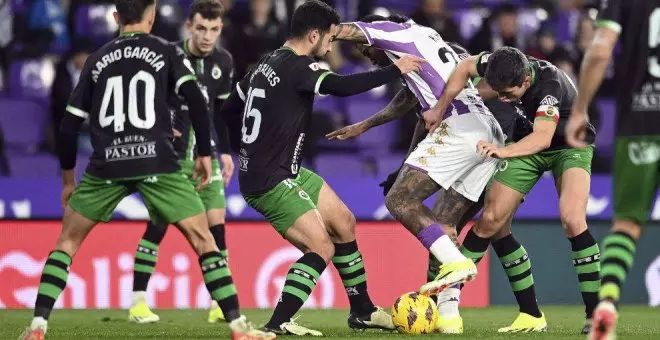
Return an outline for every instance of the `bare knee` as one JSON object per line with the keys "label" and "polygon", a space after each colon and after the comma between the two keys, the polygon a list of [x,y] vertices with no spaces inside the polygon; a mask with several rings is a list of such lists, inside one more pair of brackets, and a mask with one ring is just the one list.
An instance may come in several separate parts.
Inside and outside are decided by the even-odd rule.
{"label": "bare knee", "polygon": [[501,214],[497,213],[494,209],[486,209],[483,213],[477,224],[475,224],[474,230],[475,234],[480,237],[489,239],[495,235],[499,231],[503,228],[506,223],[507,218]]}
{"label": "bare knee", "polygon": [[332,225],[329,231],[333,243],[345,243],[350,242],[355,240],[355,236],[356,220],[354,214],[346,209],[346,210],[341,213],[337,216],[332,219]]}
{"label": "bare knee", "polygon": [[560,219],[565,233],[567,237],[574,237],[582,233],[587,230],[586,215],[586,211],[580,211],[578,208],[569,208],[561,209],[560,214]]}
{"label": "bare knee", "polygon": [[640,239],[642,232],[642,225],[638,222],[630,220],[615,220],[611,231],[614,232],[624,233],[631,236],[634,240],[638,241]]}
{"label": "bare knee", "polygon": [[189,218],[176,224],[186,237],[188,241],[197,254],[200,255],[210,252],[215,252],[219,251],[216,246],[213,237],[208,228],[208,222],[204,215],[200,215]]}
{"label": "bare knee", "polygon": [[399,220],[405,216],[412,211],[409,206],[412,202],[408,199],[404,198],[402,193],[392,189],[388,194],[385,199],[385,203],[386,207],[390,213],[395,219]]}
{"label": "bare knee", "polygon": [[335,248],[329,236],[318,240],[315,240],[306,245],[305,245],[304,249],[300,249],[305,253],[314,252],[323,258],[326,264],[329,264],[334,256]]}

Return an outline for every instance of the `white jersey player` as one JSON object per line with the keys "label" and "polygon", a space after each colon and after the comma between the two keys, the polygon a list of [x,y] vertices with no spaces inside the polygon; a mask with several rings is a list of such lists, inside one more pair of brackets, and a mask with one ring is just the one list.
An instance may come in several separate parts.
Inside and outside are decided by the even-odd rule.
{"label": "white jersey player", "polygon": [[[420,292],[426,294],[436,294],[452,286],[472,279],[476,274],[476,266],[455,247],[456,237],[455,227],[464,214],[479,198],[496,169],[498,160],[481,156],[477,151],[478,141],[485,141],[502,146],[505,137],[497,121],[483,102],[472,83],[466,83],[465,88],[452,102],[437,129],[425,137],[408,157],[395,183],[386,197],[386,205],[391,214],[419,239],[426,248],[442,263],[436,280],[421,287]],[[418,25],[410,19],[398,20],[396,16],[389,19],[370,15],[362,21],[340,25],[336,35],[336,40],[349,40],[367,45],[362,52],[378,65],[383,66],[405,55],[411,54],[426,59],[419,73],[410,73],[403,76],[408,89],[418,99],[423,111],[433,107],[442,93],[446,83],[459,61],[459,57],[434,29]],[[441,195],[440,209],[435,209],[436,215],[422,202],[439,190],[447,191]]]}

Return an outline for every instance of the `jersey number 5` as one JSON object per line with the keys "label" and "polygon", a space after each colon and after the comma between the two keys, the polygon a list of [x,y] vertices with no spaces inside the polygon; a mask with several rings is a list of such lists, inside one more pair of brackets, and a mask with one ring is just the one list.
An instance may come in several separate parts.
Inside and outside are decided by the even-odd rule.
{"label": "jersey number 5", "polygon": [[[155,97],[155,79],[151,74],[144,71],[138,71],[131,79],[129,83],[128,104],[128,115],[129,121],[134,127],[142,129],[149,129],[154,126],[156,118],[154,105]],[[123,76],[115,76],[107,79],[106,86],[101,105],[99,119],[100,126],[104,128],[114,123],[114,132],[123,132],[126,119],[124,108]],[[144,101],[145,105],[144,110],[144,119],[140,118],[138,107],[138,82],[144,82]],[[108,115],[108,108],[112,97],[113,101],[113,115]]]}
{"label": "jersey number 5", "polygon": [[[253,102],[255,97],[258,98],[266,98],[265,90],[260,88],[250,88],[248,92],[246,104],[245,106],[242,124],[242,142],[248,144],[253,143],[257,138],[259,133],[262,116],[260,111],[255,107]],[[247,122],[248,124],[248,118],[253,118],[252,128],[248,129]],[[249,130],[250,132],[248,135]]]}

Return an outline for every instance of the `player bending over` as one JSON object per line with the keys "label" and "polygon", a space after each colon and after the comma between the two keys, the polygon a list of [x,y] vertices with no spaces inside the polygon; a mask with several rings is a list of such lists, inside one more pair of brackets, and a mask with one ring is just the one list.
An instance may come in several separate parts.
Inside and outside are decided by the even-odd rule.
{"label": "player bending over", "polygon": [[[386,205],[391,214],[409,230],[442,264],[437,277],[420,288],[420,292],[431,295],[437,294],[449,287],[473,279],[477,273],[475,264],[461,253],[455,244],[457,239],[455,228],[460,219],[478,199],[496,168],[497,160],[481,157],[475,150],[475,145],[482,139],[498,145],[504,145],[504,135],[492,114],[484,104],[474,86],[467,79],[462,84],[460,94],[443,113],[441,127],[426,136],[406,159],[406,163],[386,198]],[[426,58],[429,64],[424,64],[421,72],[409,74],[404,77],[409,89],[414,93],[424,110],[435,105],[452,71],[459,62],[458,56],[434,29],[418,25],[411,20],[401,23],[389,21],[376,21],[370,20],[341,25],[336,39],[352,41],[368,45],[368,54],[377,62],[383,59],[395,60],[402,55],[411,54]],[[424,200],[439,191],[447,191],[442,197],[441,214],[437,215],[424,205]]]}
{"label": "player bending over", "polygon": [[633,263],[637,240],[641,237],[643,225],[647,222],[658,184],[660,136],[660,104],[650,99],[657,95],[660,77],[660,0],[603,0],[597,23],[598,28],[594,38],[586,53],[580,72],[579,94],[575,102],[566,132],[567,142],[575,147],[583,147],[589,142],[584,140],[588,133],[587,108],[599,86],[618,40],[621,35],[622,46],[621,53],[617,59],[615,76],[619,85],[617,105],[618,117],[613,170],[613,196],[614,222],[611,232],[602,242],[604,248],[601,260],[602,264],[599,298],[600,302],[594,312],[593,323],[589,340],[615,339],[618,315],[617,308],[622,286]]}
{"label": "player bending over", "polygon": [[[181,47],[192,64],[200,87],[208,102],[209,112],[218,112],[231,91],[233,67],[232,57],[224,48],[215,48],[221,34],[223,9],[221,4],[216,0],[196,0],[191,4],[189,18],[185,24],[192,38],[175,44]],[[215,144],[212,140],[212,176],[208,185],[199,191],[199,195],[205,208],[209,229],[223,259],[227,259],[227,251],[225,241],[225,199],[224,188],[230,180],[234,166],[229,150],[226,127],[219,114],[214,113],[215,128],[211,127],[211,137],[217,133],[219,141],[217,145],[221,153],[222,171],[215,155]],[[150,221],[136,251],[135,259],[132,304],[129,310],[129,321],[143,323],[157,322],[160,318],[150,310],[146,298],[147,285],[156,264],[158,253],[158,247],[165,235],[168,224]],[[169,101],[170,108],[174,113],[174,126],[175,132],[174,147],[183,171],[194,186],[198,184],[198,180],[193,179],[196,146],[187,103],[177,96],[170,96]],[[225,319],[230,322],[240,317],[237,293],[228,266],[216,289],[223,290],[223,297],[220,301],[220,307],[214,299],[208,318],[209,323]]]}
{"label": "player bending over", "polygon": [[[199,188],[205,187],[211,179],[211,137],[207,126],[208,114],[204,97],[198,86],[190,63],[181,49],[149,34],[155,18],[156,4],[154,0],[116,0],[115,18],[120,27],[121,34],[89,57],[83,68],[79,82],[72,94],[60,131],[60,161],[63,172],[62,204],[65,208],[62,230],[53,250],[46,261],[41,278],[32,322],[20,339],[43,339],[47,329],[47,322],[55,302],[65,288],[72,259],[87,235],[98,222],[108,222],[119,201],[136,190],[141,194],[153,218],[160,223],[174,223],[185,236],[198,255],[206,286],[214,300],[221,301],[225,298],[225,291],[219,288],[227,270],[227,262],[219,252],[209,231],[203,204],[189,180],[182,176],[171,141],[172,128],[167,99],[171,91],[182,96],[190,108],[190,117],[198,144],[198,156],[195,160],[196,176],[201,171],[202,177]],[[93,145],[95,149],[81,183],[76,188],[74,174],[78,131],[84,119],[89,119]],[[273,339],[276,335],[252,329],[244,317],[239,317],[229,324],[234,338]]]}
{"label": "player bending over", "polygon": [[[520,256],[521,260],[514,265],[510,265],[509,255],[521,253],[526,255],[524,248],[513,236],[510,228],[503,228],[491,238],[492,244],[508,276],[515,279],[511,285],[521,313],[526,313],[541,318],[542,316],[537,303],[534,285],[522,288],[514,284],[521,270],[533,281],[531,269],[531,263],[527,256]],[[408,156],[427,135],[419,108],[419,103],[413,93],[408,89],[403,89],[395,97],[387,107],[371,117],[365,120],[332,132],[327,135],[329,139],[335,139],[344,140],[356,137],[370,129],[401,117],[413,109],[420,118],[413,134]],[[461,334],[463,330],[463,322],[459,312],[460,288],[452,287],[438,294],[437,299],[439,314],[437,327],[438,331],[444,334]],[[514,134],[526,129],[530,124],[526,118],[520,117],[513,105],[494,99],[485,102],[509,140],[513,138]],[[456,235],[460,234],[464,226],[476,216],[483,206],[486,193],[482,193],[478,201],[467,210],[456,225]],[[427,278],[428,282],[435,280],[440,264],[430,253]],[[398,176],[400,168],[387,178],[381,185],[386,196]],[[462,46],[448,41],[448,44],[461,59],[469,57],[468,53]],[[443,203],[445,199],[441,196],[437,198],[432,211],[437,215],[442,215]],[[379,59],[377,54],[369,54],[375,49],[364,49],[365,55],[372,59],[376,63],[383,61],[390,63],[392,61]],[[394,22],[404,23],[410,19],[397,15],[393,15],[386,19]],[[448,192],[441,191],[440,196]],[[544,317],[541,322],[546,323]],[[381,16],[378,20],[383,21]]]}
{"label": "player bending over", "polygon": [[[528,57],[515,48],[503,47],[492,53],[484,53],[464,59],[453,73],[442,96],[435,107],[423,114],[429,128],[437,130],[443,113],[460,90],[463,83],[471,77],[484,77],[487,83],[494,91],[492,96],[499,96],[500,100],[518,105],[533,124],[533,130],[521,139],[504,147],[484,141],[479,142],[478,150],[484,156],[502,159],[486,197],[484,212],[476,224],[468,233],[463,243],[464,252],[475,261],[479,261],[485,253],[492,237],[501,229],[509,225],[522,199],[537,182],[545,171],[552,171],[558,188],[560,216],[564,231],[570,242],[573,261],[580,285],[587,321],[582,331],[587,332],[590,325],[590,319],[597,302],[597,292],[599,287],[600,255],[597,243],[587,228],[586,209],[588,199],[593,145],[582,148],[572,148],[564,142],[564,127],[577,91],[568,76],[551,63]],[[542,317],[521,313],[511,326],[501,331],[519,331],[523,328],[532,328],[536,332],[546,328]],[[527,271],[522,271],[517,278],[510,278],[518,289],[529,287],[534,283]],[[512,261],[528,258],[522,247],[517,256],[511,256]],[[588,133],[592,141],[595,134],[593,127],[589,126]]]}
{"label": "player bending over", "polygon": [[241,146],[239,154],[239,180],[241,192],[248,204],[263,215],[285,239],[305,253],[289,270],[280,299],[265,329],[279,334],[318,335],[322,333],[295,324],[291,319],[309,297],[320,276],[331,261],[337,269],[345,286],[351,308],[348,324],[354,329],[375,328],[394,329],[391,318],[384,310],[374,306],[368,294],[365,269],[355,238],[355,217],[325,181],[312,171],[300,167],[306,129],[309,123],[315,94],[328,94],[342,96],[354,95],[388,83],[409,72],[420,70],[421,58],[409,56],[401,58],[393,65],[370,72],[340,76],[324,70],[311,58],[323,56],[329,51],[339,17],[335,10],[318,0],[310,0],[298,7],[292,16],[290,36],[283,47],[263,57],[238,85],[223,108],[227,115],[243,112]]}

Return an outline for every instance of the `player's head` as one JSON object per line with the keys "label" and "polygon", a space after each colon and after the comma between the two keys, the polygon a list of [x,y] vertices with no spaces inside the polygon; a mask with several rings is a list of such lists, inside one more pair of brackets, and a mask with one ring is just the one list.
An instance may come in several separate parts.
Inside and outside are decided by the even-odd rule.
{"label": "player's head", "polygon": [[115,0],[116,11],[113,13],[115,20],[120,27],[131,25],[143,25],[143,29],[147,32],[150,32],[155,20],[156,14],[156,0]]}
{"label": "player's head", "polygon": [[321,57],[331,50],[331,41],[336,27],[339,23],[339,15],[332,7],[318,0],[308,0],[295,10],[291,20],[289,39],[301,41],[308,45],[312,46],[311,55]]}
{"label": "player's head", "polygon": [[221,34],[223,25],[222,18],[224,10],[219,0],[195,0],[190,7],[190,13],[186,22],[186,26],[191,36],[191,42],[195,49],[205,55],[212,52]]}
{"label": "player's head", "polygon": [[515,48],[509,47],[503,47],[494,51],[488,58],[488,65],[485,74],[485,78],[488,83],[494,90],[498,92],[500,100],[508,102],[520,99],[531,85],[532,77],[531,70],[531,66],[527,58],[522,52]]}

